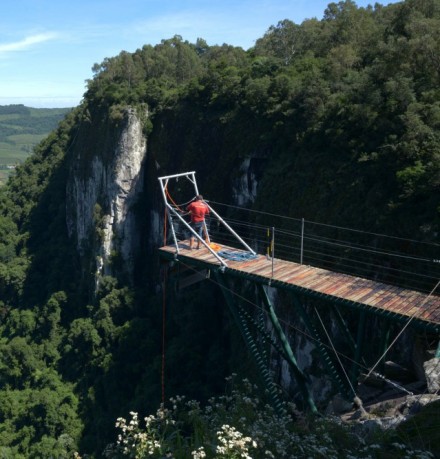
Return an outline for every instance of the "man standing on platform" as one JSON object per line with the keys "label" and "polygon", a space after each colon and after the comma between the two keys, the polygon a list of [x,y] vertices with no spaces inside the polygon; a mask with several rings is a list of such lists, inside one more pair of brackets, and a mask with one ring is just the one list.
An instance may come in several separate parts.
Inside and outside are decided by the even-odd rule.
{"label": "man standing on platform", "polygon": [[[206,231],[205,219],[205,215],[209,214],[209,208],[207,204],[203,201],[203,195],[197,195],[194,201],[187,206],[187,210],[191,216],[191,222],[190,224],[192,228],[199,236],[201,238],[203,237],[203,233],[204,227]],[[190,249],[193,250],[194,240],[194,235],[191,234],[190,241]],[[197,239],[197,249],[201,248],[200,247],[200,239]]]}

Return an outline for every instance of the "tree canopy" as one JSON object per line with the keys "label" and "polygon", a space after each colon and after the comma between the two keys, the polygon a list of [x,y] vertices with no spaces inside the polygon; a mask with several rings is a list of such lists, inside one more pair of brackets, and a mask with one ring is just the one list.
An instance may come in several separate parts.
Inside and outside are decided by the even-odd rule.
{"label": "tree canopy", "polygon": [[[239,166],[247,157],[262,160],[255,209],[437,242],[439,235],[440,137],[440,0],[408,0],[390,5],[360,8],[351,0],[329,3],[322,20],[309,19],[297,25],[287,18],[270,27],[249,51],[226,44],[210,46],[201,37],[193,44],[177,35],[129,53],[124,51],[93,66],[94,77],[88,81],[84,101],[41,143],[0,192],[0,453],[6,457],[70,457],[76,449],[98,457],[113,437],[115,419],[131,411],[154,409],[160,401],[162,299],[152,286],[159,282],[160,264],[144,263],[152,248],[141,247],[136,278],[129,282],[117,274],[101,279],[99,291],[93,294],[94,272],[78,253],[66,229],[66,179],[75,159],[72,146],[82,124],[118,123],[125,106],[148,108],[144,121],[149,155],[164,171],[197,169],[204,194],[231,203],[231,180],[239,175]],[[253,371],[241,356],[231,324],[216,291],[203,286],[174,298],[167,316],[168,395],[182,393],[205,400],[222,390],[223,377],[235,370]],[[148,225],[148,212],[142,207],[144,230]],[[145,192],[144,204],[152,198]]]}

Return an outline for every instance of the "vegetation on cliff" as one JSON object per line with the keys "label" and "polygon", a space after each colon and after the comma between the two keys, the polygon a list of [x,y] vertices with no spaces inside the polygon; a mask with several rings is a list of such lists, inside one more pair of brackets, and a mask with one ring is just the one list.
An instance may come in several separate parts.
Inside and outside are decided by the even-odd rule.
{"label": "vegetation on cliff", "polygon": [[398,459],[432,459],[436,456],[415,438],[410,442],[404,442],[404,433],[391,430],[387,432],[372,429],[368,436],[361,436],[354,426],[345,425],[337,418],[314,418],[297,412],[292,404],[284,403],[282,413],[276,413],[272,407],[263,403],[260,398],[261,390],[246,379],[239,383],[234,375],[228,378],[225,394],[211,398],[204,407],[197,401],[178,396],[169,399],[168,408],[162,408],[140,420],[137,412],[131,412],[129,421],[121,416],[116,423],[118,435],[116,441],[105,448],[104,457],[111,459],[121,459],[134,456],[138,459],[172,457],[178,459],[281,459],[304,458],[353,459],[389,458]]}
{"label": "vegetation on cliff", "polygon": [[[103,121],[118,124],[127,105],[149,109],[144,128],[148,138],[149,166],[157,165],[164,174],[196,169],[201,190],[209,197],[226,203],[232,200],[231,182],[245,158],[259,159],[257,209],[434,242],[439,234],[440,136],[440,0],[410,0],[384,7],[359,8],[350,0],[329,4],[322,20],[310,19],[298,25],[287,19],[273,26],[247,51],[229,45],[209,46],[200,38],[194,45],[177,36],[153,46],[147,45],[133,53],[123,52],[96,65],[84,99],[40,145],[0,192],[0,453],[5,457],[70,457],[78,450],[98,457],[113,437],[115,419],[132,411],[153,412],[160,402],[162,302],[152,287],[158,280],[159,267],[151,256],[152,248],[143,247],[136,262],[136,277],[130,284],[116,274],[102,279],[98,293],[94,294],[94,273],[80,257],[66,231],[66,179],[74,160],[75,139],[82,124]],[[251,364],[241,362],[232,325],[213,287],[201,286],[174,299],[167,316],[167,395],[183,394],[203,401],[223,389],[223,378],[235,370],[252,375]],[[149,227],[147,210],[154,188],[151,170],[146,176],[144,201],[138,207],[146,233]]]}

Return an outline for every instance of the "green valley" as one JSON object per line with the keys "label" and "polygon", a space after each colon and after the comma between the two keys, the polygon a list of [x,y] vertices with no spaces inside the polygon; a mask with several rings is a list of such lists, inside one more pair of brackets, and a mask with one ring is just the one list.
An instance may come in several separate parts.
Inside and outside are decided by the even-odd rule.
{"label": "green valley", "polygon": [[21,105],[14,105],[0,106],[0,185],[4,184],[10,174],[15,168],[17,164],[23,163],[28,156],[32,153],[34,147],[45,137],[51,132],[70,110],[70,108],[32,108]]}

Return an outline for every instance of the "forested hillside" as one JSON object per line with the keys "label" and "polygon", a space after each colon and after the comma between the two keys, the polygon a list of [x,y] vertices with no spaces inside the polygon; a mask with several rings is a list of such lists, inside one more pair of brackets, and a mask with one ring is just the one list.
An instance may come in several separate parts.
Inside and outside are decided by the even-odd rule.
{"label": "forested hillside", "polygon": [[[358,8],[352,0],[329,4],[321,20],[311,18],[298,25],[287,18],[270,27],[249,51],[229,45],[209,46],[202,38],[191,44],[178,36],[109,58],[93,67],[94,77],[89,81],[84,99],[36,149],[0,192],[0,452],[3,458],[72,457],[74,451],[100,458],[104,447],[113,440],[115,419],[133,410],[144,414],[154,411],[161,402],[162,322],[161,268],[155,249],[163,237],[154,215],[164,216],[156,176],[196,170],[200,190],[212,200],[233,204],[233,182],[240,177],[243,161],[249,160],[259,185],[255,201],[247,204],[258,210],[430,242],[439,242],[440,140],[440,0],[408,0],[385,7]],[[125,124],[128,106],[140,117],[147,142],[143,190],[132,207],[141,243],[129,275],[119,252],[112,253],[110,272],[97,276],[97,248],[102,241],[102,227],[109,203],[96,195],[92,230],[80,245],[68,228],[66,208],[73,207],[67,183],[79,183],[73,169],[87,179],[99,145],[111,145]],[[252,377],[255,371],[245,354],[236,331],[215,289],[202,284],[174,299],[167,309],[166,396],[184,394],[204,401],[224,390],[224,378],[233,372]],[[114,149],[106,152],[109,163]]]}

